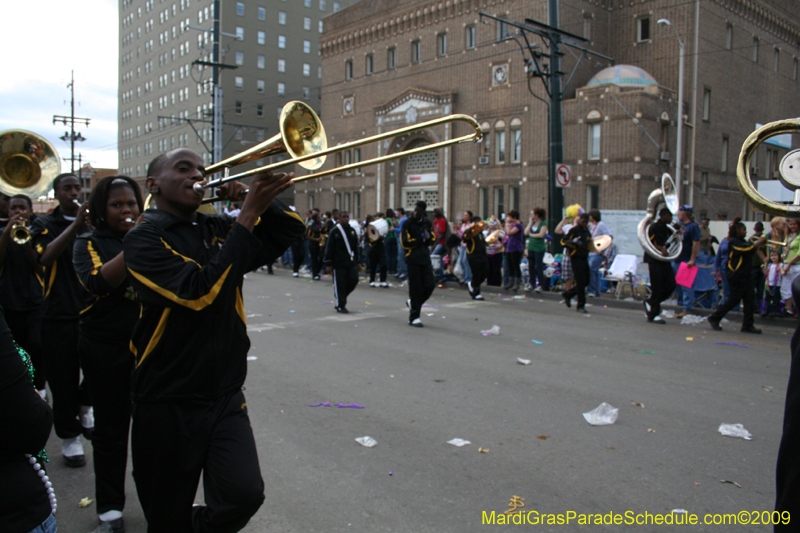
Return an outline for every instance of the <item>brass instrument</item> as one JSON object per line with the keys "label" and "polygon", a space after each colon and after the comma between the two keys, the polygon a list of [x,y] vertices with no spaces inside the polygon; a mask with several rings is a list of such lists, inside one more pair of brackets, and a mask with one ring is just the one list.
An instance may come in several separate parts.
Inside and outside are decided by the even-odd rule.
{"label": "brass instrument", "polygon": [[24,221],[19,221],[12,226],[11,233],[11,237],[14,242],[21,245],[25,244],[31,240],[31,234],[30,229],[26,226]]}
{"label": "brass instrument", "polygon": [[0,133],[0,192],[9,196],[17,194],[23,194],[31,198],[35,199],[46,193],[55,177],[61,172],[61,166],[58,154],[54,147],[40,135],[24,130],[5,130]]}
{"label": "brass instrument", "polygon": [[279,119],[280,133],[258,145],[218,163],[213,164],[206,168],[207,176],[223,170],[227,174],[230,168],[279,153],[288,153],[292,158],[234,175],[212,180],[204,184],[198,183],[194,185],[195,192],[203,196],[205,189],[214,187],[230,181],[242,179],[296,163],[309,170],[316,170],[324,164],[327,155],[345,151],[367,144],[451,122],[467,122],[475,131],[468,135],[388,155],[302,176],[295,177],[292,181],[296,183],[343,172],[392,160],[469,141],[478,142],[482,137],[480,126],[472,117],[456,114],[413,125],[363,139],[347,143],[328,149],[326,136],[321,121],[310,107],[300,101],[286,103]]}
{"label": "brass instrument", "polygon": [[493,231],[485,238],[487,244],[491,244],[495,242],[499,239],[501,234],[501,230],[498,229]]}
{"label": "brass instrument", "polygon": [[479,221],[480,222],[473,223],[471,227],[464,233],[463,237],[466,239],[471,240],[484,230],[485,226],[485,222]]}
{"label": "brass instrument", "polygon": [[767,124],[759,128],[748,136],[743,145],[739,156],[737,168],[737,183],[741,192],[756,209],[773,215],[791,218],[800,218],[800,149],[796,149],[789,152],[784,156],[779,165],[780,180],[785,187],[794,191],[794,200],[792,204],[783,204],[766,199],[755,189],[750,176],[750,161],[760,144],[769,138],[777,135],[791,133],[800,133],[800,119],[796,118],[778,121]]}
{"label": "brass instrument", "polygon": [[595,238],[589,239],[589,251],[597,253],[601,253],[611,246],[613,240],[612,236],[608,235],[602,235]]}
{"label": "brass instrument", "polygon": [[662,177],[661,188],[655,190],[648,196],[647,215],[640,222],[637,229],[637,236],[640,244],[648,256],[659,261],[668,262],[675,261],[682,252],[682,234],[675,226],[668,226],[672,233],[664,246],[667,250],[667,255],[663,255],[660,251],[653,246],[648,234],[648,228],[658,217],[658,208],[663,202],[674,216],[679,210],[679,201],[674,181],[668,173],[664,173]]}

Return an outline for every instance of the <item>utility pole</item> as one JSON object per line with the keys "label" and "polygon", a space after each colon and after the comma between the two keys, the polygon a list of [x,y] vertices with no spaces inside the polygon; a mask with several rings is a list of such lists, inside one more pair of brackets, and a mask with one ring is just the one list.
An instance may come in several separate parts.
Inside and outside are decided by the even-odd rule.
{"label": "utility pole", "polygon": [[[75,117],[74,81],[74,71],[71,72],[71,81],[67,86],[71,92],[71,116],[53,115],[53,124],[60,123],[70,126],[70,131],[65,132],[59,139],[70,142],[71,152],[71,156],[69,159],[71,172],[75,173],[74,161],[75,163],[75,142],[87,140],[79,133],[75,133],[75,123],[83,123],[88,127],[91,119],[87,118]],[[80,180],[82,188],[86,189],[82,179]]]}
{"label": "utility pole", "polygon": [[[548,104],[548,133],[549,141],[548,164],[548,176],[549,192],[548,197],[549,227],[554,228],[558,225],[564,205],[563,189],[556,187],[556,166],[564,162],[562,103],[563,97],[583,59],[592,56],[602,58],[613,64],[614,59],[580,46],[576,41],[582,43],[589,42],[585,38],[559,29],[558,0],[549,0],[548,6],[549,16],[549,24],[544,24],[532,19],[525,19],[525,24],[514,23],[487,13],[479,12],[479,19],[488,18],[518,29],[525,42],[524,47],[514,35],[500,36],[500,40],[514,40],[520,45],[528,78],[540,77],[550,102],[544,100],[531,91],[534,96]],[[582,52],[565,86],[562,86],[561,58],[564,54],[561,50],[564,45]],[[549,55],[536,50],[538,43],[530,43],[529,34],[537,35],[542,39],[549,50]],[[526,49],[531,57],[525,56]]]}

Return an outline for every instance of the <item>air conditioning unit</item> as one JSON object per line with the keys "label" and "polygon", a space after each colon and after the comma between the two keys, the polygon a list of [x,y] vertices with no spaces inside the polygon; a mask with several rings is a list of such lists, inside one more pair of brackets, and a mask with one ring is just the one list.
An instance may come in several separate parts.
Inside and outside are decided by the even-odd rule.
{"label": "air conditioning unit", "polygon": [[660,160],[665,161],[669,161],[670,159],[670,154],[671,153],[662,151],[660,154]]}
{"label": "air conditioning unit", "polygon": [[489,163],[489,157],[487,156],[480,156],[479,159],[479,164],[484,165],[490,164]]}

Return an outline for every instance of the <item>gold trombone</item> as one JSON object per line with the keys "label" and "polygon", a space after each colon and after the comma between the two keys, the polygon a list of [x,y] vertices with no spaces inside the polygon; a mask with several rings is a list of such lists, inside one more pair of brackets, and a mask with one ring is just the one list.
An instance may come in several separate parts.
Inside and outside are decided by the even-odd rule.
{"label": "gold trombone", "polygon": [[[436,126],[453,122],[466,122],[475,130],[471,134],[424,146],[297,177],[291,180],[295,183],[339,173],[457,144],[468,142],[478,142],[483,138],[479,124],[472,117],[461,114],[451,115],[343,144],[332,148],[327,148],[327,141],[322,124],[315,112],[307,105],[297,100],[285,105],[281,113],[280,126],[280,133],[254,147],[206,168],[207,176],[223,170],[227,174],[230,168],[279,153],[288,153],[292,158],[237,174],[225,176],[202,184],[196,183],[193,190],[203,196],[205,189],[216,187],[227,182],[242,179],[289,165],[298,164],[308,170],[316,170],[323,165],[328,155],[347,150],[367,144]],[[219,198],[208,198],[204,202],[215,201]]]}

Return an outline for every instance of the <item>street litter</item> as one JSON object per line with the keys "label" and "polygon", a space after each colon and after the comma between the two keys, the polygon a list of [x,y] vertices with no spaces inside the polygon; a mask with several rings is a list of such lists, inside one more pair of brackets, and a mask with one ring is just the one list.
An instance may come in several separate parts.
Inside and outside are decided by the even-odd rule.
{"label": "street litter", "polygon": [[533,343],[538,345],[542,345],[543,343],[542,341],[534,340],[532,340]]}
{"label": "street litter", "polygon": [[732,484],[738,487],[738,488],[742,488],[741,485],[734,481],[724,480],[720,480],[720,483],[727,483]]}
{"label": "street litter", "polygon": [[549,438],[550,437],[545,435],[541,435],[536,437],[538,438],[536,439],[545,440]]}
{"label": "street litter", "polygon": [[772,392],[773,388],[772,386],[766,387],[768,386],[762,386],[763,390],[767,392]]}
{"label": "street litter", "polygon": [[254,361],[258,359],[258,357],[256,356],[248,356],[247,359],[247,361]]}
{"label": "street litter", "polygon": [[489,449],[485,449],[481,447],[479,447],[479,453],[489,453]]}
{"label": "street litter", "polygon": [[426,313],[427,316],[434,316],[434,313]]}
{"label": "street litter", "polygon": [[531,364],[531,360],[524,359],[520,358],[517,358],[517,363],[523,365],[529,365]]}
{"label": "street litter", "polygon": [[523,295],[517,295],[519,296],[515,296],[511,299],[516,300],[524,300],[527,298]]}
{"label": "street litter", "polygon": [[688,325],[698,324],[706,320],[706,317],[697,315],[690,315],[692,314],[684,316],[681,320],[681,325],[685,325],[690,324]]}
{"label": "street litter", "polygon": [[290,310],[290,313],[296,313],[296,310]]}
{"label": "street litter", "polygon": [[745,439],[746,440],[752,440],[752,434],[744,428],[742,424],[728,424],[724,423],[719,426],[718,431],[724,436],[736,437]]}
{"label": "street litter", "polygon": [[675,314],[676,313],[672,310],[665,310],[660,314],[665,318],[674,318]]}
{"label": "street litter", "polygon": [[246,315],[246,318],[249,318],[263,316],[262,314],[250,314]]}
{"label": "street litter", "polygon": [[493,325],[489,330],[481,331],[481,335],[486,336],[499,335],[500,329],[498,325]]}
{"label": "street litter", "polygon": [[94,501],[86,497],[81,499],[78,505],[82,508],[88,507]]}
{"label": "street litter", "polygon": [[637,353],[644,354],[655,354],[655,352],[653,351],[640,351]]}
{"label": "street litter", "polygon": [[641,403],[637,402],[632,402],[633,407],[634,406],[638,406],[642,408],[645,408],[645,405]]}
{"label": "street litter", "polygon": [[341,404],[337,403],[336,406],[339,408],[350,408],[363,409],[366,407],[361,405],[355,404]]}
{"label": "street litter", "polygon": [[309,407],[315,407],[322,406],[331,407],[332,405],[333,404],[321,402],[317,404],[309,404]]}
{"label": "street litter", "polygon": [[460,438],[455,438],[448,441],[447,442],[447,443],[458,447],[463,447],[464,445],[471,444],[471,442]]}
{"label": "street litter", "polygon": [[684,509],[673,509],[672,512],[674,514],[687,514],[687,511]]}
{"label": "street litter", "polygon": [[714,344],[735,346],[745,348],[749,348],[749,346],[736,343],[737,342],[726,342],[718,341]]}
{"label": "street litter", "polygon": [[686,341],[690,341],[690,342],[694,340],[694,338],[692,337],[686,337]]}
{"label": "street litter", "polygon": [[355,441],[362,445],[362,446],[370,448],[375,446],[377,445],[377,441],[373,438],[369,436],[365,436],[360,438],[355,438]]}
{"label": "street litter", "polygon": [[591,411],[583,414],[586,421],[592,425],[610,425],[615,423],[617,419],[619,410],[604,401],[598,407]]}
{"label": "street litter", "polygon": [[651,428],[649,428],[648,427],[647,432],[654,433],[656,432],[656,430]]}

